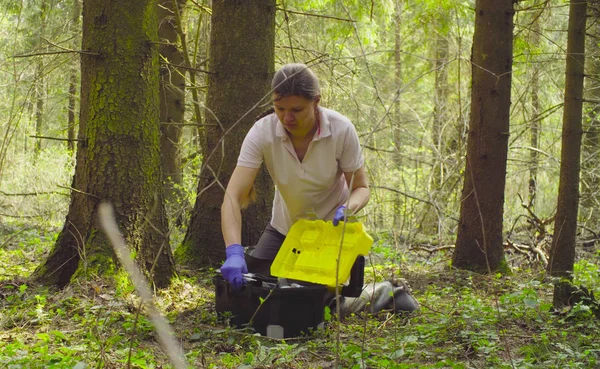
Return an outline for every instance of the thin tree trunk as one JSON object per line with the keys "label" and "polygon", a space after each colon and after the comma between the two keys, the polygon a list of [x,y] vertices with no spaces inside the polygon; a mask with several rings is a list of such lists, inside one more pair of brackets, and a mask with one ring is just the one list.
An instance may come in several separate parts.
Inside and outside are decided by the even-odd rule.
{"label": "thin tree trunk", "polygon": [[[445,15],[441,15],[436,22],[435,60],[434,64],[435,74],[434,88],[433,92],[434,96],[434,102],[432,136],[433,149],[435,157],[433,161],[434,165],[430,177],[428,189],[428,194],[433,201],[441,197],[439,193],[445,180],[446,174],[447,158],[450,154],[448,149],[449,145],[448,141],[457,139],[453,137],[454,129],[449,129],[448,98],[449,94],[448,77],[448,70],[447,66],[449,51],[449,43],[446,30],[448,22]],[[423,215],[420,226],[423,231],[428,234],[439,232],[439,225],[440,219],[435,207],[431,204],[423,204]]]}
{"label": "thin tree trunk", "polygon": [[[394,55],[394,80],[396,89],[400,90],[402,83],[402,61],[401,57],[402,41],[401,29],[402,19],[402,0],[395,0],[394,29],[395,38]],[[393,132],[395,151],[393,156],[394,164],[399,171],[402,166],[402,156],[400,151],[402,146],[401,114],[400,108],[401,106],[401,100],[399,96],[394,105],[394,113]],[[401,214],[405,214],[402,198],[400,194],[394,192],[393,221],[393,225],[394,229],[401,229]]]}
{"label": "thin tree trunk", "polygon": [[[162,61],[169,62],[161,64],[160,73],[160,106],[161,140],[161,154],[162,164],[165,181],[165,198],[169,207],[174,210],[180,210],[184,196],[182,192],[183,176],[181,153],[180,147],[185,113],[185,69],[178,67],[186,65],[183,53],[177,44],[180,40],[177,23],[178,19],[176,12],[184,7],[186,0],[178,0],[178,7],[173,0],[161,0],[159,7],[159,38],[160,42],[159,51]],[[177,219],[181,220],[181,212],[179,212]]]}
{"label": "thin tree trunk", "polygon": [[[35,81],[36,100],[35,109],[35,135],[39,137],[43,135],[44,111],[44,104],[46,97],[46,90],[44,72],[44,61],[40,56],[36,64]],[[47,12],[47,5],[46,0],[42,0],[40,7],[40,27],[39,40],[40,52],[44,50],[43,43],[44,43],[43,39],[45,35]],[[34,157],[37,159],[41,150],[41,139],[37,138],[35,142],[34,151]]]}
{"label": "thin tree trunk", "polygon": [[[548,267],[549,275],[571,280],[575,257],[579,195],[580,161],[582,136],[582,111],[583,97],[586,23],[587,0],[570,1],[567,49],[565,91],[563,117],[560,175],[556,217]],[[563,280],[555,285],[553,307],[558,308],[569,304],[571,290],[570,283]]]}
{"label": "thin tree trunk", "polygon": [[586,61],[587,65],[586,70],[588,74],[595,77],[586,79],[586,94],[588,99],[593,102],[588,104],[586,109],[587,113],[585,121],[582,155],[581,186],[581,205],[582,217],[585,221],[587,228],[596,230],[600,228],[600,175],[597,170],[600,166],[600,102],[600,82],[599,78],[600,74],[600,46],[597,41],[600,36],[599,9],[593,12],[594,25],[587,31],[592,35],[586,39],[588,49],[587,53],[588,57]]}
{"label": "thin tree trunk", "polygon": [[[73,154],[75,149],[76,125],[76,100],[79,62],[77,64],[78,58],[73,61],[70,72],[69,83],[68,116],[68,139],[67,144],[68,150]],[[77,49],[79,47],[78,36],[81,31],[79,27],[80,22],[79,21],[81,10],[79,0],[73,0],[71,23],[72,37],[74,36],[73,49]]]}
{"label": "thin tree trunk", "polygon": [[[539,164],[539,142],[541,131],[541,117],[540,119],[541,105],[539,96],[540,84],[540,77],[539,68],[534,67],[532,78],[531,87],[532,121],[530,131],[530,144],[531,148],[530,152],[529,175],[529,203],[533,206],[536,195],[537,189],[537,176]],[[540,20],[538,16],[532,23],[531,30],[530,44],[533,49],[539,48],[540,40]]]}
{"label": "thin tree trunk", "polygon": [[[220,211],[225,187],[236,164],[242,142],[257,115],[263,108],[254,108],[269,92],[274,68],[275,0],[261,0],[246,2],[215,0],[213,4],[210,52],[211,73],[209,77],[207,106],[211,113],[207,118],[205,157],[200,176],[197,199],[183,244],[176,251],[177,258],[183,262],[196,265],[219,265],[226,255],[221,232]],[[270,218],[273,193],[273,185],[264,167],[256,180],[257,203],[245,210],[243,215],[242,242],[248,246],[257,242]]]}
{"label": "thin tree trunk", "polygon": [[197,125],[196,136],[194,140],[197,144],[197,149],[200,154],[203,148],[201,143],[204,141],[205,131],[202,127],[202,116],[200,106],[200,96],[198,92],[199,88],[196,81],[196,71],[193,70],[196,66],[195,60],[192,60],[188,51],[187,42],[182,19],[182,12],[179,4],[181,0],[172,3],[175,17],[175,24],[177,28],[177,31],[181,39],[181,43],[182,51],[181,55],[185,61],[185,65],[189,68],[189,75],[191,88],[193,109],[194,111],[194,120]]}
{"label": "thin tree trunk", "polygon": [[492,272],[503,268],[504,258],[502,242],[503,238],[502,234],[504,195],[508,146],[511,84],[513,25],[513,0],[477,0],[475,12],[476,16],[472,53],[472,82],[471,109],[467,149],[467,153],[458,232],[452,263],[455,267],[483,273]]}

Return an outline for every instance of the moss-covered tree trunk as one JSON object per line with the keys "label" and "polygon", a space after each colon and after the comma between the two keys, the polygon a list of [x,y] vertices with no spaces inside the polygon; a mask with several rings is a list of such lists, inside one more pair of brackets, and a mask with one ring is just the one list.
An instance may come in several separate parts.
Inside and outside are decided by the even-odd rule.
{"label": "moss-covered tree trunk", "polygon": [[[265,110],[264,106],[252,109],[270,90],[270,83],[274,70],[275,0],[238,1],[224,0],[213,0],[210,52],[210,72],[208,86],[207,106],[210,111],[206,116],[206,142],[204,146],[205,160],[201,169],[197,199],[183,244],[177,249],[176,256],[180,262],[197,265],[219,265],[225,257],[225,249],[221,232],[220,209],[228,179],[236,165],[242,141],[260,111]],[[264,169],[256,179],[257,202],[243,212],[242,243],[247,246],[256,243],[270,218],[274,188],[268,175]]]}
{"label": "moss-covered tree trunk", "polygon": [[82,48],[91,53],[82,55],[81,74],[81,99],[79,141],[71,202],[65,224],[49,257],[34,273],[34,278],[41,283],[63,286],[69,283],[73,275],[100,274],[114,269],[114,254],[96,220],[96,207],[102,199],[113,204],[119,226],[128,244],[135,251],[142,270],[149,271],[154,267],[152,279],[158,287],[167,285],[174,269],[173,260],[166,235],[167,227],[162,196],[162,181],[160,157],[158,49],[157,44],[157,4],[155,0],[142,0],[131,2],[109,0],[100,2],[84,2]]}
{"label": "moss-covered tree trunk", "polygon": [[[561,160],[558,197],[553,237],[548,267],[549,274],[556,277],[571,279],[574,266],[579,196],[580,161],[582,137],[582,116],[583,96],[587,0],[578,0],[570,2],[566,66],[565,88],[561,145]],[[572,289],[569,281],[561,281],[555,285],[553,302],[555,309],[569,304]]]}
{"label": "moss-covered tree trunk", "polygon": [[165,180],[165,198],[172,209],[179,209],[183,198],[182,190],[183,174],[180,145],[184,120],[185,106],[185,69],[181,68],[185,65],[184,55],[178,45],[179,39],[176,12],[183,8],[186,0],[177,0],[178,5],[172,0],[160,0],[158,16],[159,20],[159,37],[160,43],[159,50],[162,61],[160,69],[160,99],[161,149],[162,166]]}
{"label": "moss-covered tree trunk", "polygon": [[475,29],[472,51],[472,85],[470,118],[467,147],[467,154],[457,239],[452,261],[454,267],[485,273],[495,271],[502,267],[504,259],[502,230],[505,182],[508,147],[511,86],[513,27],[513,0],[477,0],[475,12]]}

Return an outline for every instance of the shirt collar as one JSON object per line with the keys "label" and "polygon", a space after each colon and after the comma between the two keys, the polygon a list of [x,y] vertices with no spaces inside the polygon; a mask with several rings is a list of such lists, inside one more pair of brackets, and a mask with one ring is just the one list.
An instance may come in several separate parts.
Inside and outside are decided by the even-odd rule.
{"label": "shirt collar", "polygon": [[319,133],[316,139],[318,140],[326,137],[331,136],[331,132],[330,127],[331,124],[326,113],[324,108],[319,107],[318,110],[319,110],[320,122],[319,130],[318,131]]}

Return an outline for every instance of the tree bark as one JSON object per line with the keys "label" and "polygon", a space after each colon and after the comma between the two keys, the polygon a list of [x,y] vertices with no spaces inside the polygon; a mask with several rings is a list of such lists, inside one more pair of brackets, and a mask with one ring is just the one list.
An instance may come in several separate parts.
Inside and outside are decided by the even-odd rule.
{"label": "tree bark", "polygon": [[[570,1],[567,47],[565,90],[561,147],[561,160],[557,209],[549,263],[547,268],[550,275],[567,279],[571,279],[574,265],[579,196],[580,162],[582,135],[582,114],[583,96],[587,0],[582,0]],[[568,304],[568,294],[564,293],[564,285],[556,283],[554,305],[557,308]]]}
{"label": "tree bark", "polygon": [[109,201],[114,207],[118,223],[127,243],[137,256],[137,260],[157,287],[166,286],[175,269],[167,237],[167,226],[162,195],[162,177],[160,160],[159,100],[157,13],[157,2],[152,0],[130,2],[108,0],[101,2],[85,2],[83,8],[83,31],[82,48],[98,55],[82,54],[80,125],[76,167],[71,202],[65,224],[49,257],[34,273],[33,278],[42,283],[65,287],[74,276],[109,273],[115,269],[114,252],[96,221],[96,208],[99,201]]}
{"label": "tree bark", "polygon": [[476,16],[472,53],[472,82],[471,107],[467,148],[467,154],[457,239],[452,261],[454,267],[484,273],[492,272],[503,268],[504,260],[502,241],[503,206],[508,146],[512,59],[513,21],[513,0],[477,0],[475,12]]}
{"label": "tree bark", "polygon": [[[207,116],[206,142],[203,150],[205,156],[200,175],[197,199],[186,235],[176,254],[178,260],[192,265],[215,266],[221,263],[225,255],[225,249],[221,232],[220,209],[226,185],[236,164],[242,142],[258,113],[265,108],[253,108],[269,91],[274,68],[275,0],[240,1],[216,0],[213,3],[210,51],[210,72],[208,86],[207,108],[211,112]],[[258,201],[243,212],[242,243],[247,246],[255,244],[270,219],[272,200],[274,191],[272,182],[264,167],[254,183]]]}

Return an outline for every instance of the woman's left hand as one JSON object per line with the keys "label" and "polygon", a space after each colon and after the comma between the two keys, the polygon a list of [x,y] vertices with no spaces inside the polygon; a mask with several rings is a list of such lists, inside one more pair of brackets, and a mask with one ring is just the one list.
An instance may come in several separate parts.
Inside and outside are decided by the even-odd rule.
{"label": "woman's left hand", "polygon": [[344,221],[346,214],[347,210],[346,206],[342,205],[337,209],[333,219],[333,225],[336,226],[338,225],[340,221]]}

